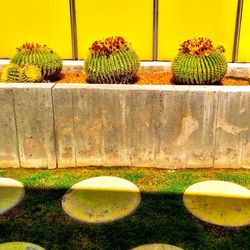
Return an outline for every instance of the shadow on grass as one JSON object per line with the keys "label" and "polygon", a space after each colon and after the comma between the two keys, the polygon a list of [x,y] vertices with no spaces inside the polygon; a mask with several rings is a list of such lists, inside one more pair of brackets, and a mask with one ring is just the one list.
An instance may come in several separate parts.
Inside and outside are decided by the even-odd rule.
{"label": "shadow on grass", "polygon": [[73,250],[88,249],[127,250],[140,245],[151,243],[159,243],[176,245],[184,249],[249,249],[250,243],[250,227],[236,228],[228,228],[209,225],[194,218],[185,208],[180,194],[172,194],[164,193],[160,194],[152,193],[142,193],[141,202],[136,211],[124,218],[110,223],[102,224],[89,224],[75,221],[63,212],[61,205],[62,198],[67,189],[26,189],[26,194],[22,202],[17,206],[4,214],[0,215],[0,242],[19,241],[25,241],[35,243],[49,250]]}

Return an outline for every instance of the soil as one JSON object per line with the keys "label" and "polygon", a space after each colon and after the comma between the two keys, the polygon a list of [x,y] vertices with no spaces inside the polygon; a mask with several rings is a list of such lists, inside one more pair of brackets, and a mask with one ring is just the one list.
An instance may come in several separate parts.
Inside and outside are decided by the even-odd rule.
{"label": "soil", "polygon": [[[168,72],[149,72],[139,71],[135,79],[135,80],[134,84],[145,85],[171,85],[175,84],[172,80],[173,78],[172,73]],[[59,79],[55,80],[51,81],[53,82],[58,83],[78,83],[87,84],[87,77],[86,73],[82,72],[63,72],[65,73],[61,73]],[[229,86],[243,86],[250,85],[250,77],[246,76],[227,76],[219,83],[216,84],[218,85]],[[0,74],[0,80],[1,78],[1,72]]]}
{"label": "soil", "polygon": [[[147,72],[141,72],[139,71],[136,77],[135,84],[144,85],[173,85],[174,83],[172,80],[173,77],[171,72],[155,72],[151,73]],[[87,82],[87,76],[85,73],[81,72],[66,72],[61,74],[60,79],[55,82],[60,83],[81,83],[86,84]],[[246,76],[234,77],[236,76],[227,76],[217,85],[232,86],[243,86],[250,85],[250,78]]]}

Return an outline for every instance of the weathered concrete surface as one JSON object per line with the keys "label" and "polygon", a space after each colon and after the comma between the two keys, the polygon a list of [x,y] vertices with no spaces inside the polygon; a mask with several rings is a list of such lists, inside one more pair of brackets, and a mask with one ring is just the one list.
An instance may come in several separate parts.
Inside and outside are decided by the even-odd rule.
{"label": "weathered concrete surface", "polygon": [[159,137],[160,144],[159,147],[159,167],[166,168],[184,168],[186,165],[186,144],[188,139],[190,135],[189,131],[189,124],[187,103],[188,99],[188,91],[179,89],[171,89],[168,91],[164,90],[160,91],[160,109],[159,122],[160,120]]}
{"label": "weathered concrete surface", "polygon": [[159,167],[159,128],[160,122],[159,118],[160,114],[160,96],[158,90],[145,91],[147,90],[132,90],[130,94],[130,108],[131,112],[130,119],[131,132],[131,158],[132,166],[147,167]]}
{"label": "weathered concrete surface", "polygon": [[250,108],[250,86],[239,87],[211,86],[170,86],[110,85],[57,84],[3,84],[0,90],[0,102],[3,108],[0,113],[1,122],[0,127],[0,167],[16,167],[43,168],[93,166],[127,166],[173,168],[206,168],[210,167],[223,168],[250,168],[250,122],[249,118]]}
{"label": "weathered concrete surface", "polygon": [[56,168],[55,140],[54,135],[54,123],[52,103],[52,95],[51,90],[54,84],[17,84],[13,90],[15,102],[15,110],[17,130],[18,144],[21,167],[28,168]]}
{"label": "weathered concrete surface", "polygon": [[75,134],[76,156],[76,166],[97,166],[102,165],[102,160],[104,148],[103,145],[103,118],[103,92],[101,88],[97,89],[92,89],[90,85],[89,89],[82,85],[77,85],[72,92],[73,101],[74,109],[74,124]]}
{"label": "weathered concrete surface", "polygon": [[14,103],[13,90],[13,86],[9,84],[1,84],[0,89],[0,104],[1,108],[0,117],[0,168],[19,167],[19,161],[18,150],[16,130],[15,117]]}
{"label": "weathered concrete surface", "polygon": [[72,88],[66,87],[59,87],[61,86],[53,88],[53,103],[55,123],[56,150],[58,167],[60,168],[69,167],[76,167],[76,156],[75,141],[74,118],[74,111],[72,93]]}
{"label": "weathered concrete surface", "polygon": [[218,106],[217,120],[216,131],[216,142],[215,146],[214,167],[225,168],[238,168],[242,166],[242,153],[244,141],[245,136],[249,129],[250,122],[248,117],[249,115],[249,107],[247,107],[245,98],[239,88],[231,88],[226,89],[221,89],[219,93]]}
{"label": "weathered concrete surface", "polygon": [[216,117],[218,97],[218,92],[208,91],[205,87],[204,89],[198,88],[199,89],[194,88],[190,89],[188,103],[188,112],[187,133],[190,135],[186,145],[187,151],[186,167],[201,167],[199,168],[213,167],[214,154],[215,136]]}
{"label": "weathered concrete surface", "polygon": [[241,134],[242,153],[241,162],[241,166],[244,168],[250,168],[250,120],[249,116],[250,108],[250,89],[247,90],[249,91],[241,92],[240,107],[240,113],[242,116],[241,120],[242,118],[243,127],[247,128],[244,133]]}
{"label": "weathered concrete surface", "polygon": [[133,110],[131,110],[131,100],[129,91],[125,90],[109,90],[105,89],[103,92],[103,144],[104,148],[103,153],[103,160],[102,165],[109,166],[131,166],[131,125],[130,121]]}

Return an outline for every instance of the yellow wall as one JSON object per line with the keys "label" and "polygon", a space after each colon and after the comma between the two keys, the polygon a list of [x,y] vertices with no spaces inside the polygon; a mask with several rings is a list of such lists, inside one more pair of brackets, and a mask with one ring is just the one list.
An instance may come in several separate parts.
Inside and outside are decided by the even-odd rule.
{"label": "yellow wall", "polygon": [[36,42],[47,45],[56,51],[64,58],[71,58],[72,56],[71,46],[70,23],[69,0],[5,0],[1,1],[0,10],[0,25],[1,29],[0,50],[0,58],[10,58],[15,52],[15,48],[20,46],[27,41],[28,42]]}
{"label": "yellow wall", "polygon": [[89,1],[76,0],[77,33],[78,35],[78,46],[79,58],[85,58],[88,52],[88,49],[95,40],[105,38],[110,36],[119,35],[123,36],[126,40],[132,44],[132,46],[137,52],[141,60],[152,60],[152,38],[153,16],[153,0],[129,0],[125,1],[113,0],[99,0]]}
{"label": "yellow wall", "polygon": [[238,0],[210,0],[206,1],[196,0],[159,0],[159,37],[158,60],[172,60],[178,51],[179,45],[185,40],[190,38],[203,36],[211,39],[215,45],[221,44],[226,47],[226,54],[228,62],[232,60],[235,24],[237,6]]}
{"label": "yellow wall", "polygon": [[[179,46],[184,40],[195,37],[202,36],[210,38],[215,45],[221,44],[226,47],[226,55],[228,61],[232,61],[236,13],[238,0],[211,0],[207,1],[195,0],[159,0],[159,27],[158,60],[172,60],[178,51]],[[97,0],[93,1],[87,0],[75,0],[76,4],[76,13],[78,44],[78,55],[79,59],[85,58],[93,41],[110,36],[119,35],[123,36],[131,43],[133,48],[137,51],[141,60],[152,60],[153,22],[153,0]],[[26,42],[36,42],[47,45],[55,50],[65,59],[72,59],[70,16],[69,0],[5,0],[1,1],[0,12],[0,23],[2,36],[0,40],[0,58],[10,58],[15,52],[15,48]],[[243,62],[250,62],[250,0],[245,0],[244,4],[238,61]]]}
{"label": "yellow wall", "polygon": [[242,24],[241,28],[240,43],[239,49],[238,60],[240,62],[250,62],[250,0],[245,0],[244,2],[243,9]]}

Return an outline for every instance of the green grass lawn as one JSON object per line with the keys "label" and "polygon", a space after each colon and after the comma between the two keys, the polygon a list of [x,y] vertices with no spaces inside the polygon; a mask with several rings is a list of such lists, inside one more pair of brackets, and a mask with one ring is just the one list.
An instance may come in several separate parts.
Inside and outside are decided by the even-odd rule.
{"label": "green grass lawn", "polygon": [[[0,170],[0,176],[12,178],[22,182],[26,189],[26,194],[22,202],[14,208],[0,216],[0,242],[17,241],[26,241],[40,245],[48,250],[75,249],[105,249],[109,250],[116,249],[127,250],[140,245],[151,243],[162,243],[175,245],[187,249],[201,249],[250,250],[250,226],[239,228],[229,228],[207,224],[195,218],[186,210],[182,201],[183,191],[189,186],[197,182],[207,180],[221,180],[230,181],[250,188],[250,171],[236,170],[224,171],[220,170],[176,171],[143,169],[125,168],[84,168],[82,169],[52,170],[22,170],[18,169]],[[142,200],[136,211],[123,219],[107,224],[88,224],[75,221],[65,214],[61,207],[61,200],[66,190],[79,181],[101,175],[122,177],[135,183],[140,189],[142,193]]]}

